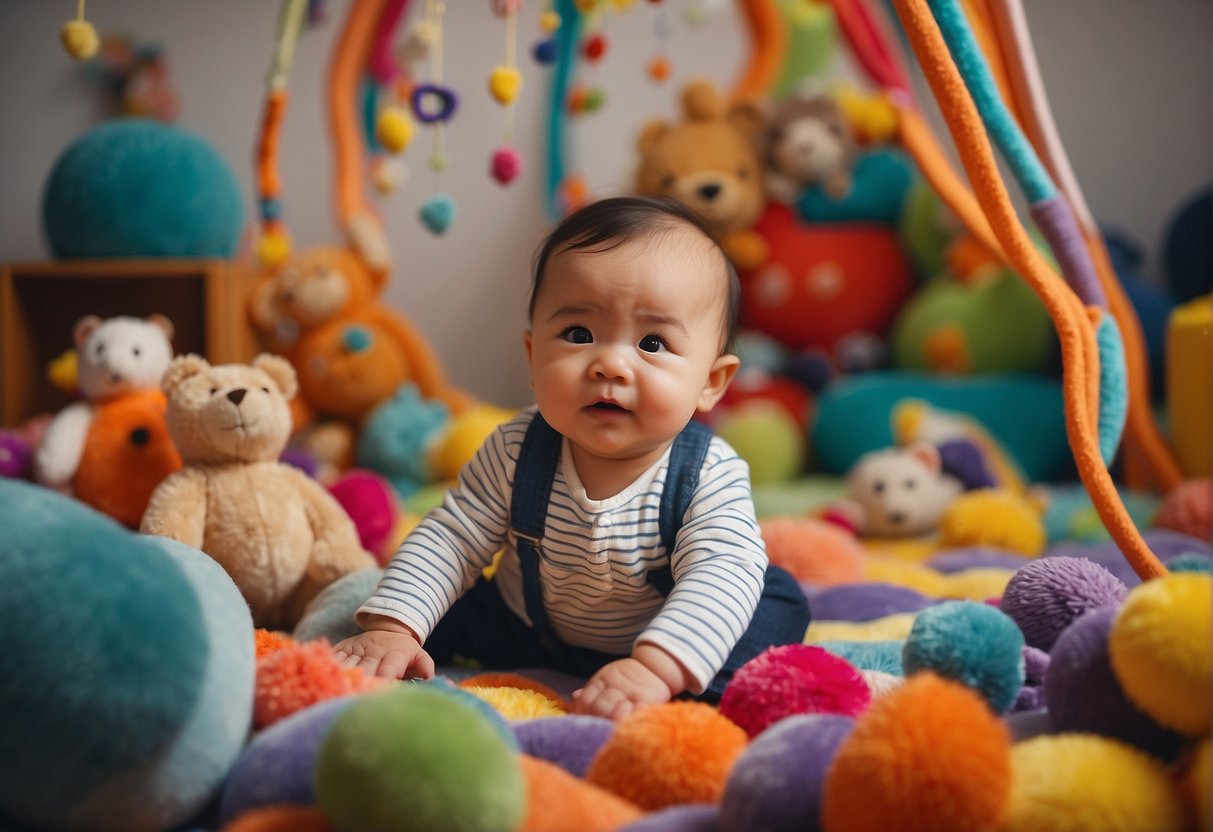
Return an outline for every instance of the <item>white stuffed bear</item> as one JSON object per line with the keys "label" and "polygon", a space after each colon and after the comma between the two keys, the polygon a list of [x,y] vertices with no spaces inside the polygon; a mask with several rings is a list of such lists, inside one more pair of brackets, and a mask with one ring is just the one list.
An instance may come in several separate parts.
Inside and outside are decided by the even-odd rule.
{"label": "white stuffed bear", "polygon": [[97,404],[131,391],[156,390],[173,357],[172,345],[173,325],[164,315],[154,314],[145,319],[123,316],[103,320],[93,314],[81,318],[74,328],[78,373],[78,387],[83,399],[67,407],[54,417],[34,457],[34,474],[39,482],[52,488],[65,489],[70,485],[79,467]]}
{"label": "white stuffed bear", "polygon": [[943,472],[939,448],[927,443],[917,442],[905,447],[896,447],[870,452],[859,459],[846,476],[846,498],[831,508],[836,519],[843,519],[861,536],[903,538],[923,535],[935,531],[945,510],[966,489],[959,479]]}

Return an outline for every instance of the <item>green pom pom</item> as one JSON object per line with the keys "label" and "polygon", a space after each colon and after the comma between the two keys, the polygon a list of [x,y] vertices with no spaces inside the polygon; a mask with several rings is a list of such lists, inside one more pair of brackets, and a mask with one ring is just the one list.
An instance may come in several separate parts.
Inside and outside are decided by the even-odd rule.
{"label": "green pom pom", "polygon": [[449,832],[508,832],[517,828],[526,810],[526,790],[518,759],[492,725],[472,707],[433,687],[405,684],[383,693],[364,696],[348,707],[334,723],[318,754],[315,772],[316,801],[337,830],[344,832],[404,832],[421,828]]}
{"label": "green pom pom", "polygon": [[753,400],[724,415],[715,426],[716,433],[735,450],[750,468],[751,480],[754,485],[784,482],[792,479],[800,473],[804,466],[805,442],[803,430],[784,409],[777,405]]}

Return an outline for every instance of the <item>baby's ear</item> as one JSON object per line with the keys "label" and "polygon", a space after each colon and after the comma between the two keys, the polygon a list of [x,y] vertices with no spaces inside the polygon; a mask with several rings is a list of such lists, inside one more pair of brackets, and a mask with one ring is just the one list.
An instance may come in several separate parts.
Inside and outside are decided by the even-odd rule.
{"label": "baby's ear", "polygon": [[270,377],[283,395],[288,400],[293,399],[298,390],[296,373],[293,366],[285,359],[278,356],[266,353],[262,353],[253,359],[252,366],[260,370]]}
{"label": "baby's ear", "polygon": [[74,327],[73,338],[75,346],[79,347],[102,323],[102,319],[95,315],[86,315],[79,320]]}
{"label": "baby's ear", "polygon": [[209,369],[210,365],[204,358],[195,354],[187,354],[176,358],[171,362],[161,381],[161,388],[165,395],[171,397],[175,389],[188,379]]}

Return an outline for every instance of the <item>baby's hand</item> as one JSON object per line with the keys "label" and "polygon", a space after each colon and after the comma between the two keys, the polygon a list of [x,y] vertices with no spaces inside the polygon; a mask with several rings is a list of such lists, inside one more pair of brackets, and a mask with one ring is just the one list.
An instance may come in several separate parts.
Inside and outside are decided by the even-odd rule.
{"label": "baby's hand", "polygon": [[362,669],[367,676],[376,676],[396,679],[409,678],[430,679],[434,674],[434,662],[411,633],[389,630],[369,630],[359,635],[345,639],[334,646],[335,658],[345,667],[357,667]]}
{"label": "baby's hand", "polygon": [[624,718],[640,706],[667,702],[671,697],[671,690],[667,683],[637,659],[629,657],[617,660],[602,667],[587,683],[584,687],[573,694],[573,709],[574,713],[601,716],[617,721]]}

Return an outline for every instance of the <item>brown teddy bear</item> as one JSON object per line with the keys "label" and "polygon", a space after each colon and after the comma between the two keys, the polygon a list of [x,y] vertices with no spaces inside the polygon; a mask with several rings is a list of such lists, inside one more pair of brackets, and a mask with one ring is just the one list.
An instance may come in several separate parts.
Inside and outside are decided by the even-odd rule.
{"label": "brown teddy bear", "polygon": [[376,564],[361,547],[353,522],[329,493],[299,470],[277,461],[292,430],[289,402],[297,390],[295,371],[285,359],[262,353],[249,365],[212,366],[195,354],[174,359],[161,384],[168,398],[167,427],[186,465],[161,483],[153,494],[140,528],[145,533],[167,536],[204,551],[224,567],[244,595],[258,627],[290,628],[297,622],[308,602],[325,586],[347,573]]}
{"label": "brown teddy bear", "polygon": [[645,126],[637,143],[641,158],[636,180],[637,191],[643,195],[673,197],[701,215],[718,234],[727,254],[739,268],[756,268],[766,260],[766,241],[750,230],[766,206],[763,164],[759,150],[764,118],[757,104],[741,100],[728,106],[710,83],[696,80],[683,89],[682,102],[685,120],[679,123],[656,120]]}
{"label": "brown teddy bear", "polygon": [[805,188],[819,184],[830,197],[840,201],[849,194],[852,186],[852,171],[857,151],[857,143],[842,109],[831,95],[809,89],[780,101],[768,122],[766,133],[767,190],[771,198],[790,204],[794,203]]}

